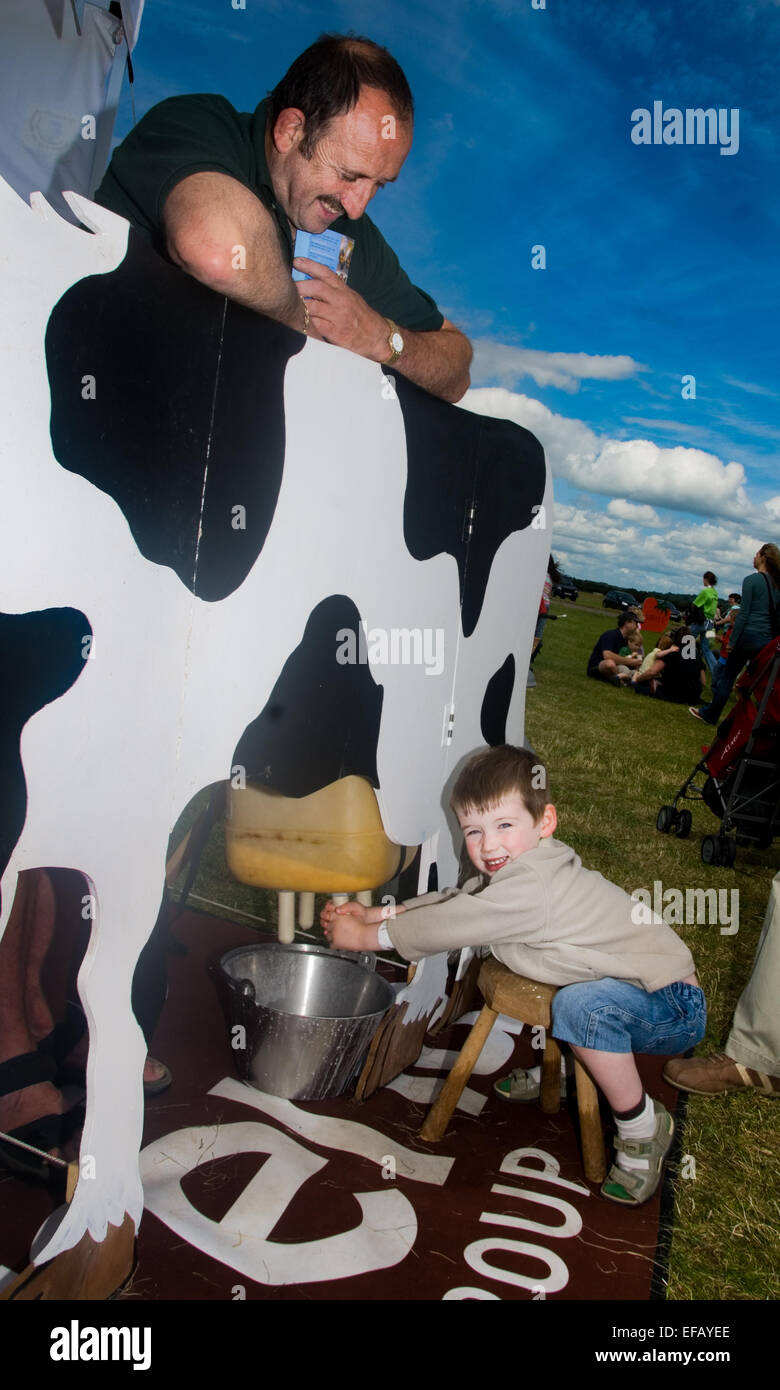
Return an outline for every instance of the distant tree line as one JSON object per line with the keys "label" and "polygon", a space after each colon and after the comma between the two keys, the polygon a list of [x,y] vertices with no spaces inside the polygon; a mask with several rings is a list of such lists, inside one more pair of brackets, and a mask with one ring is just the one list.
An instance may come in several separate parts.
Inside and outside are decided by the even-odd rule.
{"label": "distant tree line", "polygon": [[662,607],[665,602],[672,602],[682,611],[690,602],[694,591],[690,590],[682,593],[669,591],[665,592],[638,589],[624,583],[615,583],[603,581],[594,581],[572,576],[572,580],[581,593],[597,593],[601,595],[612,589],[628,592],[634,595],[641,606],[647,596],[653,596]]}

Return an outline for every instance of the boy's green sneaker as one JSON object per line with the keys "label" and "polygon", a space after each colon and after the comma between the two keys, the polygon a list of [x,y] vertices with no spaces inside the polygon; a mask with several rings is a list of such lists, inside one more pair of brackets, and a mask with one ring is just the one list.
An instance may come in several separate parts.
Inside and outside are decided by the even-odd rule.
{"label": "boy's green sneaker", "polygon": [[[540,1081],[535,1079],[527,1070],[519,1068],[514,1070],[507,1076],[494,1083],[494,1091],[504,1100],[523,1102],[538,1101],[540,1093]],[[565,1100],[567,1095],[567,1079],[565,1074],[562,1070],[560,1092],[561,1098]]]}

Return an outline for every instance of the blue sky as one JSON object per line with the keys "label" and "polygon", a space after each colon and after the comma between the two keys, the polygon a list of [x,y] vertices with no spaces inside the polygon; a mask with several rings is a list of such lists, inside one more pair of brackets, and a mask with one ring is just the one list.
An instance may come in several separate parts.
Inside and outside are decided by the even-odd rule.
{"label": "blue sky", "polygon": [[[778,186],[780,0],[550,0],[539,10],[528,0],[393,0],[393,4],[246,0],[242,11],[226,0],[147,0],[135,60],[137,117],[165,96],[191,91],[219,91],[243,111],[252,109],[300,51],[323,30],[356,30],[387,45],[406,71],[416,102],[415,145],[396,186],[381,191],[369,209],[411,276],[476,343],[472,388],[463,405],[522,422],[541,438],[555,475],[556,511],[551,545],[569,572],[626,586],[698,591],[703,568],[715,569],[722,595],[741,584],[758,543],[780,539],[780,376],[778,372],[780,196]],[[631,113],[659,101],[663,109],[712,108],[725,112],[721,144],[635,144]],[[124,95],[115,132],[121,137],[133,123],[128,94]],[[545,247],[546,268],[532,268],[533,246]],[[695,398],[683,398],[683,377],[695,377]]]}

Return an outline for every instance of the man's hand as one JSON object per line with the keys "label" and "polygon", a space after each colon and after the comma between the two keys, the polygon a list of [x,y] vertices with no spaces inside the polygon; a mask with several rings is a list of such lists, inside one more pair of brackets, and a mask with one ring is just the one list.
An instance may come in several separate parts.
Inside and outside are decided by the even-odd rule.
{"label": "man's hand", "polygon": [[[391,356],[388,321],[368,305],[361,295],[351,289],[329,268],[306,258],[295,258],[294,266],[310,276],[311,280],[294,282],[299,296],[307,302],[312,326],[325,341],[345,348],[380,364]],[[399,325],[404,341],[404,350],[392,368],[433,394],[453,403],[461,399],[470,384],[469,373],[472,351],[469,340],[446,318],[440,330],[416,332]]]}
{"label": "man's hand", "polygon": [[341,278],[328,267],[307,258],[299,257],[293,261],[295,268],[311,276],[311,280],[294,282],[299,295],[306,302],[311,322],[325,341],[344,348],[378,363],[391,356],[388,344],[389,328],[386,319],[372,309],[360,295],[349,288]]}

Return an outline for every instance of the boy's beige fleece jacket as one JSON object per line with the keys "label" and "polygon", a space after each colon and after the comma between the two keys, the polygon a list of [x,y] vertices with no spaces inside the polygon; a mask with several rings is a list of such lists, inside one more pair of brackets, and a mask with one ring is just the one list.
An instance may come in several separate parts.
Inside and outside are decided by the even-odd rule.
{"label": "boy's beige fleece jacket", "polygon": [[578,855],[563,843],[550,837],[503,867],[487,881],[480,873],[466,882],[462,888],[427,894],[404,902],[406,912],[385,923],[395,949],[409,961],[456,948],[488,946],[495,957],[517,973],[557,986],[610,977],[626,980],[652,992],[695,973],[691,951],[660,917],[647,925],[641,925],[642,908],[635,912],[641,923],[632,921],[632,910],[639,906],[620,888],[598,873],[584,868]]}

